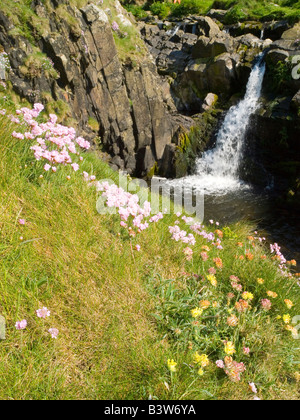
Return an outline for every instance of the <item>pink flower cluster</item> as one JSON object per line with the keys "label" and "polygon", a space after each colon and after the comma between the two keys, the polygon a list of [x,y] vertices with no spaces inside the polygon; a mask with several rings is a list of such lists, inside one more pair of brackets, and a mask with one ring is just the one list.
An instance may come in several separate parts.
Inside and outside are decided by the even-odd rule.
{"label": "pink flower cluster", "polygon": [[241,374],[246,371],[246,367],[245,367],[244,363],[239,363],[233,360],[232,357],[225,357],[225,362],[222,361],[224,360],[219,360],[216,362],[216,366],[221,369],[224,369],[226,374],[232,382],[239,382],[241,379]]}
{"label": "pink flower cluster", "polygon": [[170,226],[169,229],[169,231],[172,235],[172,239],[178,242],[181,241],[186,244],[193,245],[195,245],[196,241],[194,235],[192,234],[187,234],[187,232],[183,230],[181,230],[179,226]]}
{"label": "pink flower cluster", "polygon": [[270,310],[272,306],[272,302],[268,299],[264,299],[261,301],[261,305],[264,310],[268,311]]}
{"label": "pink flower cluster", "polygon": [[65,165],[69,164],[74,171],[78,171],[79,167],[78,163],[74,162],[72,155],[79,156],[77,146],[87,150],[90,148],[90,143],[83,138],[76,136],[76,130],[71,127],[66,127],[57,123],[57,116],[53,114],[50,115],[48,122],[44,123],[38,123],[36,119],[44,109],[43,104],[35,104],[33,109],[26,108],[22,108],[16,112],[19,117],[9,116],[13,123],[20,124],[25,125],[27,131],[25,133],[14,131],[12,134],[13,137],[20,140],[35,140],[35,144],[31,148],[37,161],[46,160],[44,168],[45,171],[52,169],[53,173],[57,171],[57,164]]}
{"label": "pink flower cluster", "polygon": [[[135,236],[137,232],[138,234],[150,227],[150,223],[155,223],[162,219],[163,215],[161,212],[151,217],[151,202],[145,201],[143,205],[140,205],[139,200],[139,196],[136,194],[131,194],[115,184],[110,184],[106,182],[101,183],[97,181],[95,176],[89,176],[85,171],[83,175],[86,181],[91,183],[89,185],[95,185],[98,192],[102,192],[102,196],[105,200],[105,205],[109,208],[116,208],[121,220],[120,224],[124,229],[128,229],[130,236]],[[140,250],[140,246],[136,247],[137,252]]]}
{"label": "pink flower cluster", "polygon": [[[41,308],[43,309],[38,309],[36,312],[37,317],[40,318],[45,319],[48,317],[50,317],[50,311],[45,307]],[[25,330],[28,324],[26,319],[25,321],[25,319],[21,321],[18,321],[15,325],[16,330],[21,331],[21,330]],[[50,334],[52,338],[57,339],[57,338],[59,334],[59,330],[55,328],[50,328],[48,331]]]}

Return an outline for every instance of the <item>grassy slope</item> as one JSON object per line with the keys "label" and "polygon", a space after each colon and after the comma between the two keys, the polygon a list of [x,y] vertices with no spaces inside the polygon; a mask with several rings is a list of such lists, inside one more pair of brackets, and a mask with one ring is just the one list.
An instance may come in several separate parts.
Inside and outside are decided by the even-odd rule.
{"label": "grassy slope", "polygon": [[[96,198],[95,192],[87,187],[80,177],[75,175],[67,182],[67,171],[59,171],[56,175],[39,179],[40,172],[33,163],[28,144],[12,139],[10,133],[15,127],[4,117],[0,117],[0,312],[7,320],[7,339],[0,343],[0,399],[117,399],[148,398],[149,393],[162,399],[181,398],[208,398],[237,399],[252,398],[248,390],[248,382],[256,381],[262,398],[298,398],[298,389],[294,374],[298,367],[297,344],[284,329],[281,321],[275,321],[277,315],[289,312],[293,315],[299,314],[299,289],[294,283],[281,278],[272,262],[260,263],[260,255],[266,251],[259,247],[255,248],[255,262],[236,261],[236,241],[229,238],[224,241],[225,249],[222,255],[224,269],[218,273],[219,288],[215,291],[207,288],[198,296],[201,284],[181,274],[186,271],[202,274],[213,264],[212,259],[220,254],[213,250],[206,265],[199,258],[201,247],[207,242],[198,240],[193,262],[186,262],[182,252],[184,246],[170,241],[168,226],[175,223],[176,217],[166,216],[164,221],[143,233],[139,239],[142,250],[133,260],[128,241],[117,235],[120,231],[118,219],[98,215],[95,208]],[[202,342],[198,343],[195,337],[190,311],[203,298],[216,299],[225,310],[221,315],[226,325],[226,294],[231,290],[227,280],[230,274],[240,275],[246,285],[256,296],[256,307],[260,298],[266,297],[266,288],[277,291],[280,300],[271,315],[259,312],[241,320],[240,327],[231,332],[222,321],[219,327],[207,322],[207,330],[200,335]],[[194,350],[201,348],[208,353],[212,362],[222,356],[222,340],[228,338],[240,343],[247,342],[253,352],[250,359],[243,359],[248,368],[239,385],[230,383],[223,373],[211,365],[204,377],[200,377],[189,367]],[[92,154],[86,154],[82,169],[95,174],[98,179],[109,178],[115,179],[116,175]],[[45,305],[51,310],[51,318],[43,322],[36,317],[35,310]],[[166,364],[168,358],[174,358],[178,363],[178,373],[171,376]],[[22,333],[15,330],[15,322],[24,318],[28,319],[28,329]],[[247,228],[238,224],[233,228],[242,241],[246,241]],[[60,335],[57,341],[51,340],[47,331],[51,327],[59,328]],[[287,311],[282,302],[287,296],[296,303],[292,311]],[[264,277],[267,284],[262,288],[257,286],[256,277]],[[19,218],[27,219],[25,227],[18,224]],[[182,334],[177,336],[173,331],[182,329]],[[239,350],[237,360],[243,360]],[[5,0],[2,6],[11,4]]]}
{"label": "grassy slope", "polygon": [[[80,176],[73,174],[70,182],[66,178],[68,173],[61,169],[53,176],[39,178],[40,170],[33,164],[29,146],[9,135],[14,128],[6,117],[0,117],[0,195],[0,312],[7,320],[7,339],[0,343],[0,399],[147,399],[150,393],[161,399],[182,398],[201,398],[244,399],[251,398],[248,388],[248,382],[254,381],[259,385],[262,398],[298,398],[297,384],[293,375],[297,367],[296,340],[292,340],[275,316],[286,311],[281,300],[292,296],[296,307],[289,313],[296,314],[299,307],[298,287],[293,282],[282,279],[271,261],[260,263],[260,256],[265,251],[259,246],[255,248],[255,262],[242,262],[235,259],[237,241],[230,239],[224,241],[225,249],[222,253],[224,268],[217,276],[220,285],[216,291],[207,288],[199,295],[200,282],[181,276],[183,271],[203,274],[219,253],[215,250],[211,252],[209,262],[205,265],[199,257],[204,240],[197,240],[194,262],[186,262],[182,252],[184,245],[171,242],[167,227],[177,219],[167,215],[164,220],[143,233],[138,241],[143,250],[133,259],[128,241],[118,235],[120,230],[118,218],[98,215],[95,208],[96,197],[93,189],[88,189]],[[280,301],[271,315],[259,312],[252,312],[233,333],[225,326],[207,325],[208,330],[200,336],[203,342],[194,341],[193,350],[188,350],[195,337],[190,310],[197,305],[200,298],[216,299],[225,310],[226,322],[226,295],[230,289],[227,278],[231,274],[239,275],[258,299],[265,296],[265,288],[278,291]],[[253,355],[245,360],[248,369],[240,384],[233,384],[211,364],[204,377],[200,377],[188,367],[194,350],[205,347],[212,361],[217,360],[222,352],[222,339],[232,339],[240,344],[244,341],[250,344]],[[82,168],[102,179],[117,176],[91,153],[86,155]],[[51,317],[45,321],[38,320],[34,311],[45,305],[51,310]],[[174,358],[178,363],[178,372],[170,377],[166,364],[168,358]],[[14,322],[26,318],[29,326],[25,332],[15,331]],[[60,335],[57,341],[51,339],[47,331],[51,327],[59,328]],[[233,229],[245,240],[246,227],[238,225]],[[264,277],[266,284],[261,290],[256,283],[256,277]],[[177,325],[183,331],[182,336],[173,335]],[[18,224],[19,218],[27,219],[25,227]]]}

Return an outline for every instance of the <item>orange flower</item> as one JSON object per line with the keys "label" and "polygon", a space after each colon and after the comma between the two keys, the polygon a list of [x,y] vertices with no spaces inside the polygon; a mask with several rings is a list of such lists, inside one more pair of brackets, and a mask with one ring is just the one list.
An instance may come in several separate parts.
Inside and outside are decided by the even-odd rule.
{"label": "orange flower", "polygon": [[254,259],[254,255],[252,253],[248,252],[246,254],[246,258],[250,261],[252,261]]}
{"label": "orange flower", "polygon": [[223,232],[221,230],[217,229],[215,232],[219,238],[223,238]]}
{"label": "orange flower", "polygon": [[217,267],[218,268],[223,268],[223,264],[222,259],[218,258],[214,258],[213,260],[215,264]]}
{"label": "orange flower", "polygon": [[206,308],[207,310],[210,306],[211,305],[209,301],[207,300],[202,300],[204,301],[200,301],[200,307],[205,310]]}
{"label": "orange flower", "polygon": [[239,247],[243,247],[243,243],[242,242],[238,242],[237,245]]}
{"label": "orange flower", "polygon": [[238,312],[242,313],[246,311],[249,307],[249,305],[247,301],[240,299],[239,302],[236,302],[235,307],[236,308]]}
{"label": "orange flower", "polygon": [[242,254],[239,258],[239,260],[242,260],[240,261],[244,260],[244,256]]}
{"label": "orange flower", "polygon": [[269,297],[276,298],[278,297],[278,294],[274,292],[270,291],[268,291],[267,294]]}

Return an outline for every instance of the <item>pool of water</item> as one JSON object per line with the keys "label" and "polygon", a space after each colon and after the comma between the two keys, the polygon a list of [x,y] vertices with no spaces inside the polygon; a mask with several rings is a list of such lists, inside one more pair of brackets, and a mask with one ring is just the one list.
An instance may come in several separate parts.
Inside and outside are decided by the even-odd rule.
{"label": "pool of water", "polygon": [[295,259],[300,262],[300,227],[298,215],[293,215],[286,209],[277,205],[277,199],[271,189],[259,190],[250,185],[237,180],[232,180],[220,179],[219,188],[216,188],[216,179],[212,180],[207,178],[202,180],[200,176],[193,176],[171,181],[166,179],[166,183],[171,186],[184,185],[186,191],[192,192],[195,198],[198,191],[204,191],[204,222],[208,224],[211,219],[219,222],[221,226],[227,225],[240,221],[247,221],[253,224],[259,232],[260,236],[265,236],[269,243],[277,242],[282,247],[282,252],[287,259]]}

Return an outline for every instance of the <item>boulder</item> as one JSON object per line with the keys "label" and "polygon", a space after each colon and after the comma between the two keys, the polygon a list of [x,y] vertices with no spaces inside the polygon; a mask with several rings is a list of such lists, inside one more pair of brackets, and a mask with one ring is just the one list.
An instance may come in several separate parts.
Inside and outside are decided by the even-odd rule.
{"label": "boulder", "polygon": [[283,33],[282,38],[284,40],[295,40],[300,39],[300,23],[297,23],[294,27],[288,30]]}
{"label": "boulder", "polygon": [[198,17],[193,17],[196,22],[197,21],[199,34],[210,38],[214,37],[221,32],[221,31],[218,25],[209,17],[197,16]]}
{"label": "boulder", "polygon": [[213,108],[218,100],[218,96],[217,95],[213,93],[209,93],[204,100],[204,102],[202,106],[203,111],[208,111]]}
{"label": "boulder", "polygon": [[207,71],[207,76],[209,88],[215,92],[219,94],[228,94],[232,91],[233,84],[236,80],[236,75],[235,68],[236,62],[230,54],[226,53],[215,58],[214,62],[210,65]]}
{"label": "boulder", "polygon": [[224,53],[228,53],[233,51],[233,42],[232,38],[224,33],[220,33],[217,37],[210,38],[203,36],[200,37],[197,42],[192,49],[192,56],[194,59],[201,58],[210,58],[215,57]]}

